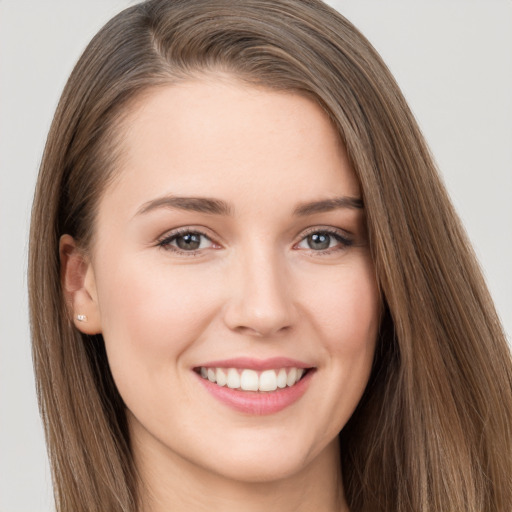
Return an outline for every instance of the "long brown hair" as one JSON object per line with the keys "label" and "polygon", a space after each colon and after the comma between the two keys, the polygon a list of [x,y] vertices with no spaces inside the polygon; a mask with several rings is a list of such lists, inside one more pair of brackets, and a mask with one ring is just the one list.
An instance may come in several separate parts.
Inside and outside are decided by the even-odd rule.
{"label": "long brown hair", "polygon": [[249,84],[302,93],[319,103],[339,131],[361,185],[372,254],[385,306],[372,374],[361,403],[340,435],[344,490],[351,511],[435,512],[442,511],[512,511],[512,366],[506,340],[469,243],[441,183],[423,137],[392,76],[370,43],[342,16],[318,0],[152,0],[126,9],[106,24],[85,50],[65,87],[47,141],[33,204],[29,264],[30,312],[36,377],[59,512],[137,511],[136,474],[131,455],[124,406],[111,377],[102,337],[79,334],[69,319],[60,284],[59,237],[68,232],[86,249],[94,233],[95,212],[102,192],[115,175],[123,117],[133,100],[147,89],[211,72],[228,72]]}

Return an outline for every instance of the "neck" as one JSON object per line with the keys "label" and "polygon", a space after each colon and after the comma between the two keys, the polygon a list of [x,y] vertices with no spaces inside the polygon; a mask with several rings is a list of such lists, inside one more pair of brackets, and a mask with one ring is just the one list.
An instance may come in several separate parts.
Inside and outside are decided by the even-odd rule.
{"label": "neck", "polygon": [[221,510],[225,512],[266,512],[270,510],[278,510],[282,512],[309,512],[313,510],[321,512],[349,512],[343,494],[338,443],[337,438],[308,465],[297,472],[277,480],[267,481],[241,481],[210,471],[195,464],[155,444],[151,449],[145,441],[144,450],[138,449],[138,443],[134,443],[133,449],[135,461],[140,481],[139,492],[140,512],[180,512]]}

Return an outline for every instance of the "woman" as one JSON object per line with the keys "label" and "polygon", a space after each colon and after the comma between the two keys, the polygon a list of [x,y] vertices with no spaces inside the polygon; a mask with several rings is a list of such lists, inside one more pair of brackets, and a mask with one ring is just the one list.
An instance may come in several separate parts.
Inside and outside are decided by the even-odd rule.
{"label": "woman", "polygon": [[31,313],[37,378],[59,510],[260,510],[271,507],[286,510],[509,510],[512,503],[511,458],[511,364],[506,342],[473,256],[413,118],[388,70],[367,41],[341,16],[318,1],[223,1],[152,1],[129,8],[109,22],[92,41],[70,77],[50,131],[34,203],[30,258]]}

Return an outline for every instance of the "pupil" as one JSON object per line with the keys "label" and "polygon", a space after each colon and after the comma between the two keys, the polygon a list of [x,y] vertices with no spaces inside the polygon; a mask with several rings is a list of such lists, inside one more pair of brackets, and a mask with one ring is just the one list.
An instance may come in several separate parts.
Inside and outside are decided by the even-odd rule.
{"label": "pupil", "polygon": [[316,233],[308,236],[308,244],[311,249],[322,250],[329,248],[330,242],[330,235],[323,233]]}
{"label": "pupil", "polygon": [[186,250],[195,250],[199,248],[200,244],[200,235],[191,233],[187,234],[181,236],[176,239],[177,246],[181,249]]}

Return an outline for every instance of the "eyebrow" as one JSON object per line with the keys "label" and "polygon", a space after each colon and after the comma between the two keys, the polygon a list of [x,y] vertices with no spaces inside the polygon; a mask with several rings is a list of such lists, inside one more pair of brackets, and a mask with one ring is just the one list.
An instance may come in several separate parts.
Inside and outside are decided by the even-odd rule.
{"label": "eyebrow", "polygon": [[137,215],[144,214],[159,208],[163,208],[176,209],[218,215],[231,215],[231,207],[224,201],[217,199],[198,197],[189,197],[165,196],[148,202],[142,205],[142,207],[138,210]]}
{"label": "eyebrow", "polygon": [[[232,214],[232,208],[227,202],[218,199],[199,197],[164,196],[144,203],[141,208],[137,211],[137,215],[145,214],[156,209],[162,208],[175,209],[203,213],[228,216]],[[363,201],[359,198],[344,196],[340,197],[303,203],[299,204],[294,210],[294,215],[299,216],[304,216],[331,211],[342,208],[355,209],[363,209]]]}
{"label": "eyebrow", "polygon": [[304,216],[331,211],[342,208],[355,209],[363,209],[364,207],[363,201],[359,198],[344,196],[335,198],[304,203],[297,206],[294,211],[294,214],[300,216]]}

